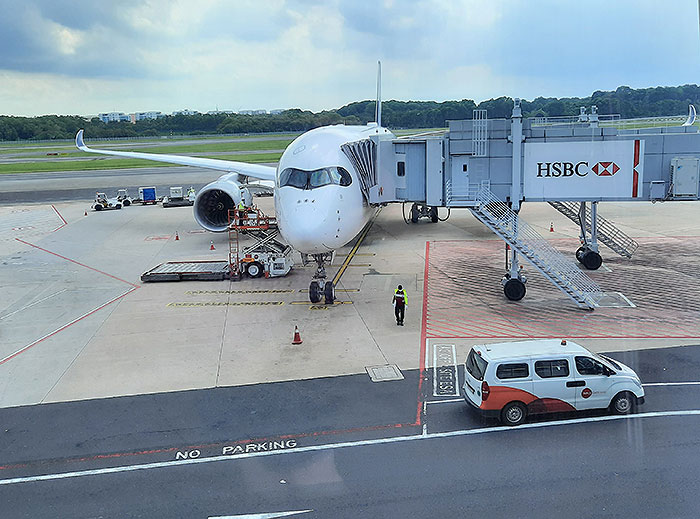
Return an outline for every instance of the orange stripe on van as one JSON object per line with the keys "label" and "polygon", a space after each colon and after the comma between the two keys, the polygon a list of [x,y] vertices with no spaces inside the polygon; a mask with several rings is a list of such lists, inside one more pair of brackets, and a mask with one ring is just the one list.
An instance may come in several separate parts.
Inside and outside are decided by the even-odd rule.
{"label": "orange stripe on van", "polygon": [[486,401],[482,401],[479,409],[488,410],[500,410],[507,404],[514,401],[518,401],[523,403],[528,406],[528,412],[532,414],[546,413],[567,412],[576,410],[571,404],[562,400],[554,398],[538,398],[534,395],[526,391],[520,389],[504,386],[490,386],[490,393]]}
{"label": "orange stripe on van", "polygon": [[526,391],[515,388],[504,386],[490,386],[490,393],[486,401],[482,401],[480,408],[486,410],[500,410],[507,404],[513,401],[520,401],[527,405],[536,400],[537,400],[537,397]]}

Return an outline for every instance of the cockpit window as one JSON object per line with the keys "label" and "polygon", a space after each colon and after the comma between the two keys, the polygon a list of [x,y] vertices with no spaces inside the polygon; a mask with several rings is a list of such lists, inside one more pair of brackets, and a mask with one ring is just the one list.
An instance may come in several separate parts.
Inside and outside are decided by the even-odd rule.
{"label": "cockpit window", "polygon": [[307,171],[294,168],[287,168],[280,173],[279,182],[280,187],[288,186],[303,189],[312,189],[328,185],[332,185],[349,186],[352,182],[352,178],[349,172],[345,169],[341,167],[329,167],[311,171]]}

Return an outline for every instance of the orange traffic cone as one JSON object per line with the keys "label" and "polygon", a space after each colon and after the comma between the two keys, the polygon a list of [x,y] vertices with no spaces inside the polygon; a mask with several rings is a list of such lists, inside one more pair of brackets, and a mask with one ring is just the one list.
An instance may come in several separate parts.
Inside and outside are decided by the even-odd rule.
{"label": "orange traffic cone", "polygon": [[176,230],[175,241],[178,241],[179,240],[179,236],[177,231]]}
{"label": "orange traffic cone", "polygon": [[549,232],[555,232],[553,226],[553,222],[550,223],[550,228]]}
{"label": "orange traffic cone", "polygon": [[86,210],[85,211],[84,216],[88,216],[88,214]]}
{"label": "orange traffic cone", "polygon": [[300,336],[299,329],[298,331],[298,326],[295,326],[294,338],[293,339],[292,344],[300,344],[303,342]]}
{"label": "orange traffic cone", "polygon": [[210,250],[215,250],[215,247],[212,240],[210,243]]}

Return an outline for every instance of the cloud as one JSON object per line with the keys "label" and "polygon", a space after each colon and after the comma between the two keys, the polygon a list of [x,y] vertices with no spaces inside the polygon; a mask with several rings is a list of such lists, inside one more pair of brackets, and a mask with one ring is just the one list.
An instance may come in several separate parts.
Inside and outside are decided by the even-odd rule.
{"label": "cloud", "polygon": [[[82,0],[0,0],[0,72],[8,82],[0,87],[5,96],[3,111],[34,113],[47,100],[31,98],[26,94],[68,88],[56,96],[55,112],[88,113],[113,109],[128,111],[151,109],[167,111],[187,107],[204,110],[217,107],[230,109],[299,107],[314,110],[334,108],[355,100],[373,98],[376,59],[384,63],[383,91],[386,98],[437,100],[471,98],[479,100],[504,94],[523,97],[587,95],[598,89],[610,89],[622,84],[642,86],[696,82],[697,12],[692,2],[672,2],[660,9],[654,0],[567,2],[549,0],[271,0],[264,2],[252,0],[123,0],[117,3]],[[70,85],[80,85],[80,91],[71,93]]]}

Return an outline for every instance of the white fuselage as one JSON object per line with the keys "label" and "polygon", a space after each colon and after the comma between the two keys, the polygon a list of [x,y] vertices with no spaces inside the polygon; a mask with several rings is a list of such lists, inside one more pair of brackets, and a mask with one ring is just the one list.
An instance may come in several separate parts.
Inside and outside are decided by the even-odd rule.
{"label": "white fuselage", "polygon": [[[315,129],[301,135],[290,144],[281,157],[277,170],[275,185],[275,208],[280,231],[285,240],[297,251],[309,254],[325,253],[340,248],[349,242],[359,233],[376,211],[364,200],[357,172],[341,148],[342,144],[367,138],[371,135],[381,134],[385,138],[394,137],[389,131],[376,125],[360,126],[335,125]],[[314,187],[299,188],[280,184],[280,174],[288,168],[310,171],[334,167],[344,168],[352,178],[350,185],[333,184]]]}

